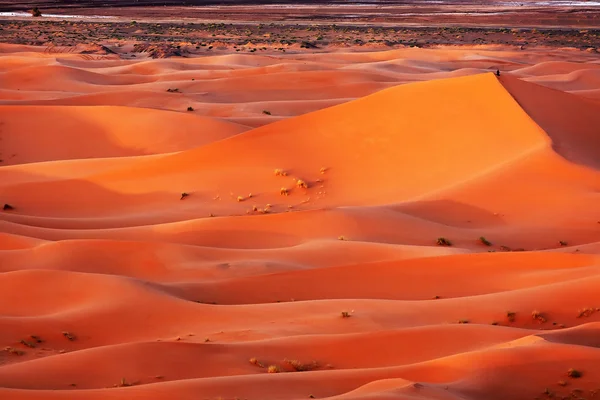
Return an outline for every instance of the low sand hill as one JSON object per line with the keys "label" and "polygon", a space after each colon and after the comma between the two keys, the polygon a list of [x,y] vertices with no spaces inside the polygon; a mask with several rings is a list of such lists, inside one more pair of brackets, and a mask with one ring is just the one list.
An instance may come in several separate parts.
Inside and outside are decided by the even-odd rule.
{"label": "low sand hill", "polygon": [[[0,205],[10,205],[0,212],[0,345],[0,398],[20,400],[157,399],[477,399],[592,398],[600,388],[600,293],[600,135],[599,85],[591,78],[598,64],[590,53],[541,51],[515,52],[504,49],[410,49],[387,52],[277,56],[226,56],[148,61],[82,60],[76,55],[39,54],[35,49],[3,46],[0,61]],[[500,78],[490,72],[491,65],[504,65]]]}

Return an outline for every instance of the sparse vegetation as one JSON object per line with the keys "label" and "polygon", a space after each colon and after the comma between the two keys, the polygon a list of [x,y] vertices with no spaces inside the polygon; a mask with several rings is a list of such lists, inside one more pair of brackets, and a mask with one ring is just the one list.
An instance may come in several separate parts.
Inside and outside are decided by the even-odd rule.
{"label": "sparse vegetation", "polygon": [[259,367],[264,368],[264,365],[256,358],[254,357],[249,360],[249,362],[253,365],[255,365]]}
{"label": "sparse vegetation", "polygon": [[289,194],[288,189],[286,188],[281,188],[280,190],[280,194],[284,196],[288,196]]}
{"label": "sparse vegetation", "polygon": [[263,110],[262,113],[266,115],[271,115],[271,112],[267,110]]}
{"label": "sparse vegetation", "polygon": [[10,347],[5,347],[4,351],[10,354],[21,356],[25,354],[25,352],[21,350],[17,349],[14,348],[9,346]]}
{"label": "sparse vegetation", "polygon": [[348,239],[344,236],[342,235],[340,235],[339,237],[338,235],[338,240],[344,241]]}
{"label": "sparse vegetation", "polygon": [[573,368],[571,368],[567,371],[567,375],[572,378],[579,378],[582,376],[582,372]]}
{"label": "sparse vegetation", "polygon": [[341,314],[342,318],[347,318],[351,317],[351,314],[350,313],[346,311],[342,311]]}
{"label": "sparse vegetation", "polygon": [[559,241],[559,245],[562,246],[566,246],[569,244],[565,241],[561,241],[563,240]]}
{"label": "sparse vegetation", "polygon": [[280,372],[280,368],[278,366],[274,365],[270,365],[267,369],[267,372],[270,373],[278,373]]}
{"label": "sparse vegetation", "polygon": [[315,361],[313,361],[309,363],[303,363],[297,360],[291,360],[285,359],[284,361],[288,364],[295,370],[299,372],[306,371],[311,371],[316,369],[319,368],[319,364]]}
{"label": "sparse vegetation", "polygon": [[469,323],[469,320],[465,319],[462,319],[457,322],[460,324],[465,324]]}
{"label": "sparse vegetation", "polygon": [[592,315],[598,309],[590,308],[592,307],[588,307],[581,309],[578,313],[577,318],[588,317]]}
{"label": "sparse vegetation", "polygon": [[491,245],[493,244],[484,237],[482,235],[479,239],[479,240],[483,245],[488,246],[493,246]]}
{"label": "sparse vegetation", "polygon": [[304,180],[298,179],[296,182],[297,187],[302,188],[308,189],[308,185]]}
{"label": "sparse vegetation", "polygon": [[9,204],[4,204],[3,209],[5,211],[14,210],[14,207]]}
{"label": "sparse vegetation", "polygon": [[33,7],[33,9],[31,11],[31,15],[34,17],[42,17],[42,13],[39,9],[38,7]]}
{"label": "sparse vegetation", "polygon": [[169,88],[168,87],[167,92],[172,93],[180,93],[180,90],[177,88]]}
{"label": "sparse vegetation", "polygon": [[242,196],[238,196],[237,199],[238,202],[241,202],[245,200],[246,199]]}
{"label": "sparse vegetation", "polygon": [[121,387],[127,387],[132,386],[132,384],[128,382],[127,382],[125,378],[121,378],[121,380],[118,386]]}
{"label": "sparse vegetation", "polygon": [[560,386],[564,386],[563,387],[567,385],[567,382],[563,380],[561,380],[556,383]]}
{"label": "sparse vegetation", "polygon": [[509,322],[514,322],[516,318],[516,314],[517,313],[508,311],[506,314],[506,316]]}
{"label": "sparse vegetation", "polygon": [[287,172],[281,169],[275,169],[274,173],[276,177],[277,176],[287,176]]}
{"label": "sparse vegetation", "polygon": [[190,106],[187,108],[188,113],[189,112],[190,112],[194,111],[194,108]]}
{"label": "sparse vegetation", "polygon": [[184,191],[181,195],[180,200],[182,200],[189,196],[189,194],[185,192]]}
{"label": "sparse vegetation", "polygon": [[64,337],[68,339],[69,341],[73,341],[77,339],[76,338],[75,335],[67,331],[63,331],[62,333]]}
{"label": "sparse vegetation", "polygon": [[540,312],[536,310],[535,309],[532,313],[532,319],[535,320],[539,321],[541,323],[545,323],[547,320],[545,316]]}
{"label": "sparse vegetation", "polygon": [[36,347],[35,343],[30,342],[22,339],[21,341],[20,339],[20,343],[26,346],[31,348],[35,348]]}
{"label": "sparse vegetation", "polygon": [[447,239],[443,237],[441,237],[437,239],[436,243],[440,246],[452,246],[452,243]]}

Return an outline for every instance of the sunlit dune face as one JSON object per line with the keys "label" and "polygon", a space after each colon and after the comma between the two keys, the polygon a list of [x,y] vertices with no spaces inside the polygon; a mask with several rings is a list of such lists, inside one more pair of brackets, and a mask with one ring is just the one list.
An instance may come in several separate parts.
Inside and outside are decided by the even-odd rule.
{"label": "sunlit dune face", "polygon": [[592,398],[600,388],[600,296],[600,134],[600,65],[597,53],[577,50],[480,46],[362,52],[348,51],[216,55],[194,58],[124,59],[118,54],[51,53],[35,47],[0,45],[0,398],[13,400],[164,399],[483,399]]}

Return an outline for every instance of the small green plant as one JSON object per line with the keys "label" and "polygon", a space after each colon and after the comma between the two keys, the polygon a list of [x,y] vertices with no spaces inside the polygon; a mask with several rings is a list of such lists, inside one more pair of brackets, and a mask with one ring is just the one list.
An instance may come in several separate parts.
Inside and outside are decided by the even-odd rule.
{"label": "small green plant", "polygon": [[482,235],[479,239],[479,240],[483,245],[488,246],[493,246],[491,245],[493,244],[484,237]]}
{"label": "small green plant", "polygon": [[437,239],[436,243],[440,246],[452,246],[452,243],[447,239],[443,237],[441,237]]}

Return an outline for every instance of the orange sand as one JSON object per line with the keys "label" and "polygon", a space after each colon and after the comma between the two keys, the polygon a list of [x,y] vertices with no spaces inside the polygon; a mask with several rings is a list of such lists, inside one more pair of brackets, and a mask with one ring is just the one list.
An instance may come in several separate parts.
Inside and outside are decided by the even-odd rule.
{"label": "orange sand", "polygon": [[[470,399],[592,398],[600,388],[600,106],[600,59],[596,54],[567,49],[515,51],[498,47],[407,49],[384,52],[283,55],[233,55],[186,59],[124,61],[106,56],[93,61],[77,54],[45,54],[34,47],[1,45],[0,54],[0,202],[15,208],[0,211],[0,349],[0,398],[13,400],[164,399]],[[440,236],[452,241],[452,246],[437,246]],[[583,373],[579,378],[568,377],[570,367]],[[276,366],[280,373],[267,373],[268,366]]]}

